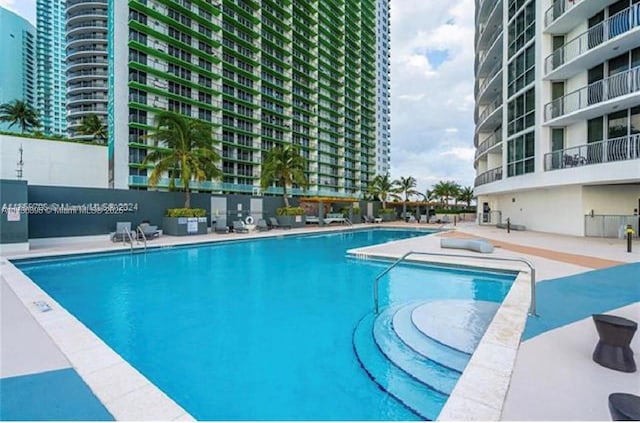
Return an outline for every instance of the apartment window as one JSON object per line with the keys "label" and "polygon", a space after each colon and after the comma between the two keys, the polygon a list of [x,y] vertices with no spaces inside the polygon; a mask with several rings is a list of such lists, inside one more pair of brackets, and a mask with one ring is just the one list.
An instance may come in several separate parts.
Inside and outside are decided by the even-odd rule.
{"label": "apartment window", "polygon": [[507,147],[507,175],[510,177],[534,172],[535,136],[533,131],[527,133],[509,140]]}
{"label": "apartment window", "polygon": [[508,102],[508,135],[511,135],[526,129],[534,125],[535,121],[535,97],[534,88],[532,88]]}
{"label": "apartment window", "polygon": [[535,74],[535,49],[533,44],[523,51],[508,65],[509,77],[508,95],[511,96],[528,85],[533,82]]}
{"label": "apartment window", "polygon": [[528,42],[534,38],[535,34],[535,2],[532,1],[525,6],[525,8],[521,10],[509,25],[508,31],[509,37],[509,54],[510,56],[514,54]]}

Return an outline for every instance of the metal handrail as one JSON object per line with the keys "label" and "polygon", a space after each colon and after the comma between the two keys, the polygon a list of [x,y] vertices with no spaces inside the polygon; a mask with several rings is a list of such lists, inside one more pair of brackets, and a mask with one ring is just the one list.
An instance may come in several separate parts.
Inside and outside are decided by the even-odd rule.
{"label": "metal handrail", "polygon": [[126,241],[128,237],[129,244],[130,242],[131,253],[133,253],[133,241],[131,233],[132,232],[127,229],[123,229],[123,245]]}
{"label": "metal handrail", "polygon": [[531,282],[531,300],[528,314],[531,316],[537,316],[536,311],[536,290],[535,286],[536,282],[535,277],[535,268],[531,262],[523,258],[481,257],[455,254],[441,253],[437,253],[414,251],[409,251],[394,262],[386,269],[377,276],[374,283],[374,299],[375,315],[379,314],[379,280],[401,262],[411,255],[420,255],[443,256],[450,257],[484,259],[500,261],[520,262],[525,264],[530,268]]}
{"label": "metal handrail", "polygon": [[138,226],[136,230],[137,234],[141,235],[143,240],[144,248],[145,253],[147,249],[147,241],[146,236],[140,226]]}

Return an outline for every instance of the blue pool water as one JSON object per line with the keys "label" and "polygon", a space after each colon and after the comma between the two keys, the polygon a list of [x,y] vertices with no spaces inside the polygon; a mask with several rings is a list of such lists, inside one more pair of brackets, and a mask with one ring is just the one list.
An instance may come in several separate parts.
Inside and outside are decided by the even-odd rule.
{"label": "blue pool water", "polygon": [[[425,232],[375,229],[335,234],[285,237],[183,248],[167,248],[134,255],[122,254],[15,263],[34,281],[198,420],[416,420],[417,416],[379,389],[361,368],[353,352],[352,335],[357,322],[372,309],[372,281],[389,263],[351,259],[344,256],[347,249],[421,235]],[[514,278],[510,275],[399,265],[383,280],[380,295],[382,305],[419,299],[474,299],[499,302],[504,298]]]}

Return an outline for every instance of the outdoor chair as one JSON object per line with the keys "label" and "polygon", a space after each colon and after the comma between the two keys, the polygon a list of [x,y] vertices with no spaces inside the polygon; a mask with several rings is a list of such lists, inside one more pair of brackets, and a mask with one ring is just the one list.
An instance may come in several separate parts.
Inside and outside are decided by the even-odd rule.
{"label": "outdoor chair", "polygon": [[122,242],[129,239],[131,235],[131,222],[116,222],[116,230],[110,239],[114,242]]}
{"label": "outdoor chair", "polygon": [[144,239],[150,240],[159,237],[160,233],[156,225],[151,225],[148,223],[142,223],[138,226],[138,230],[137,232],[138,238],[142,239],[144,234]]}
{"label": "outdoor chair", "polygon": [[257,230],[261,232],[266,231],[268,231],[272,229],[267,223],[265,219],[259,219],[256,226]]}
{"label": "outdoor chair", "polygon": [[362,218],[363,223],[373,223],[373,217],[369,216],[367,216],[363,215]]}
{"label": "outdoor chair", "polygon": [[415,217],[416,216],[410,215],[409,215],[408,219],[408,223],[417,223],[417,221]]}
{"label": "outdoor chair", "polygon": [[222,218],[220,218],[216,220],[216,221],[214,229],[215,233],[229,233],[229,228],[227,224],[226,219]]}
{"label": "outdoor chair", "polygon": [[250,231],[249,230],[246,226],[245,228],[244,222],[236,220],[237,221],[233,221],[233,231],[236,233],[247,233]]}
{"label": "outdoor chair", "polygon": [[281,228],[281,229],[285,228],[289,229],[292,227],[290,226],[286,226],[279,224],[276,218],[272,217],[269,218],[269,223],[272,228]]}
{"label": "outdoor chair", "polygon": [[306,223],[320,223],[319,217],[317,216],[308,215],[307,217],[306,215]]}
{"label": "outdoor chair", "polygon": [[419,223],[428,223],[428,219],[427,215],[423,215],[425,214],[421,215],[420,214],[420,218]]}

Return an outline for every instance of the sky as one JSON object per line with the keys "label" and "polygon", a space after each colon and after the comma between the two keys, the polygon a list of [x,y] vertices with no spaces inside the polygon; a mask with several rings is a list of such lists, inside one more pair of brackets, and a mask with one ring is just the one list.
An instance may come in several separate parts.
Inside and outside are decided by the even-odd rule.
{"label": "sky", "polygon": [[[473,186],[474,170],[473,166],[474,150],[473,144],[474,126],[473,116],[474,104],[473,90],[474,78],[474,0],[391,0],[391,178],[414,176],[418,182],[418,190],[423,193],[441,180],[452,180],[464,186]],[[16,12],[35,24],[35,0],[0,0],[0,5]]]}

